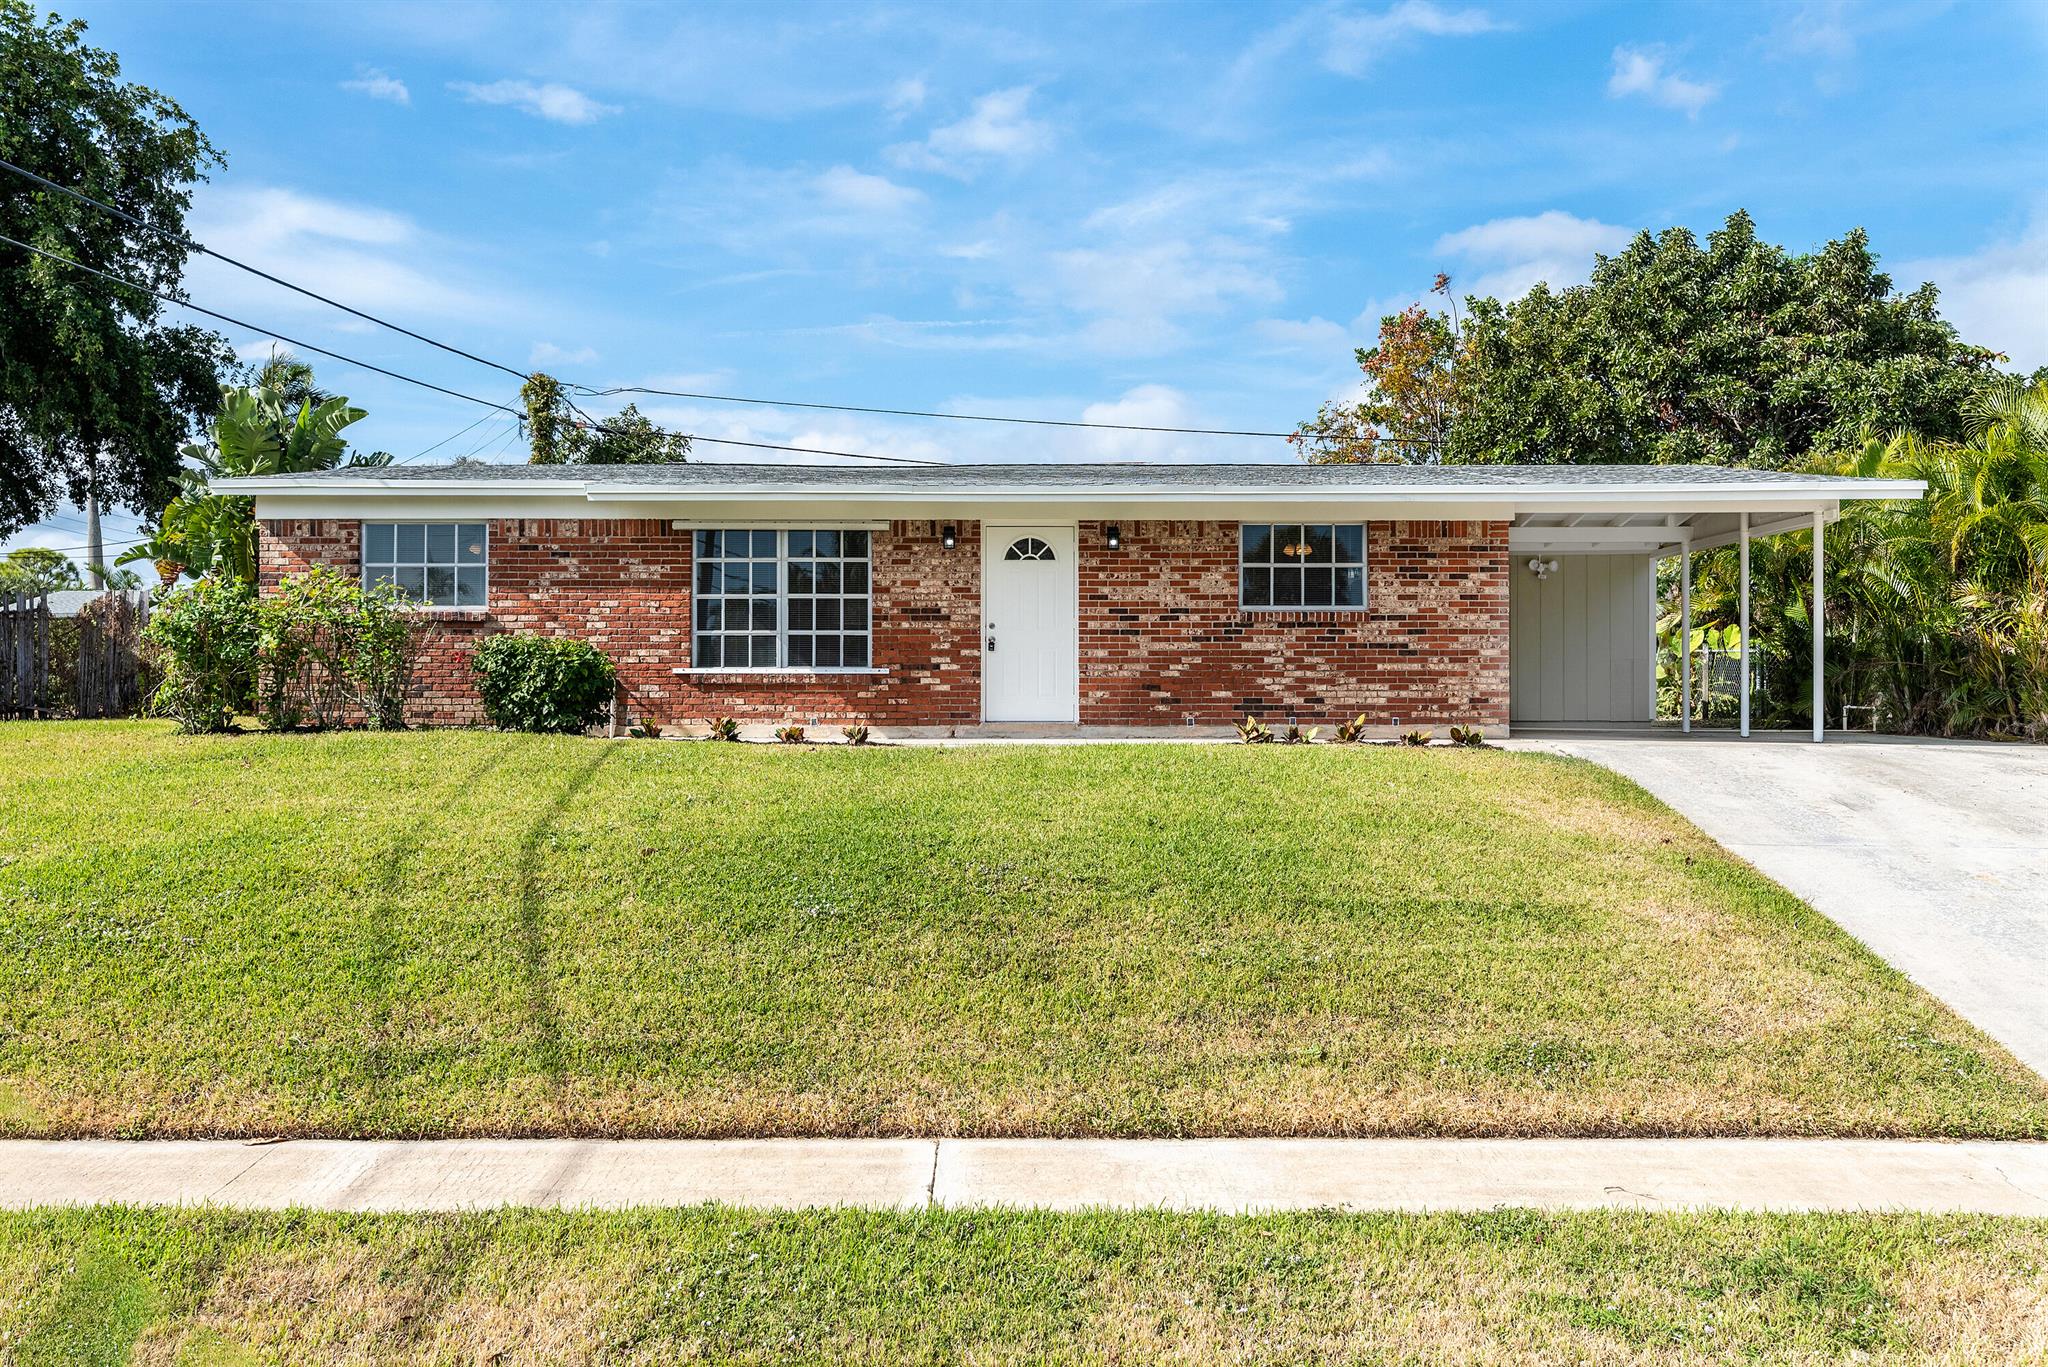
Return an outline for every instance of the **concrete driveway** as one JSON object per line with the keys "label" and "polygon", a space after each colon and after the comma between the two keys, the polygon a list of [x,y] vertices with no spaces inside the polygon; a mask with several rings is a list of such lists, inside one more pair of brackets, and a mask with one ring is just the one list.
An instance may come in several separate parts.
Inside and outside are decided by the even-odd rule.
{"label": "concrete driveway", "polygon": [[1802,735],[1671,734],[1558,733],[1517,737],[1510,746],[1577,754],[1632,778],[1737,854],[1814,906],[2037,1070],[2048,1075],[2048,747],[1835,734],[1818,746]]}

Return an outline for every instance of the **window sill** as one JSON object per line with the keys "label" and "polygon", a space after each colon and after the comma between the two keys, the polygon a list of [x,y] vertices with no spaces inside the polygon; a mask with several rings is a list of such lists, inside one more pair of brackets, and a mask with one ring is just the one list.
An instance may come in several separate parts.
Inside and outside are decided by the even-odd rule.
{"label": "window sill", "polygon": [[408,610],[419,615],[441,618],[482,619],[489,615],[489,608],[485,606],[425,605],[413,605]]}
{"label": "window sill", "polygon": [[677,667],[671,673],[678,676],[704,676],[755,677],[780,680],[886,675],[891,671],[886,667],[837,668],[712,667]]}

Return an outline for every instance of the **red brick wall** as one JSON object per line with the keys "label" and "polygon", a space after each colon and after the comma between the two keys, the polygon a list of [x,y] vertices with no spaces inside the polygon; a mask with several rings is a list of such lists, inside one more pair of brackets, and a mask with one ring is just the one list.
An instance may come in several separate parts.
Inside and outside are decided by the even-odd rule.
{"label": "red brick wall", "polygon": [[[1245,714],[1324,725],[1363,713],[1374,723],[1506,725],[1508,708],[1507,535],[1504,522],[1381,522],[1368,527],[1368,608],[1361,612],[1243,612],[1237,605],[1235,522],[1123,523],[1123,549],[1107,551],[1100,522],[1080,525],[1080,720],[1097,725],[1225,724]],[[663,519],[501,519],[490,522],[488,610],[433,615],[410,721],[434,726],[482,723],[469,663],[479,637],[503,629],[588,638],[614,659],[632,718],[688,726],[712,716],[825,725],[853,719],[900,725],[972,725],[980,716],[980,527],[960,521],[956,549],[942,548],[937,523],[898,521],[872,535],[873,659],[885,675],[676,675],[688,662],[692,534]],[[260,566],[264,585],[315,564],[359,568],[359,524],[353,521],[263,521]]]}
{"label": "red brick wall", "polygon": [[[606,652],[617,667],[629,715],[656,723],[688,724],[726,714],[745,720],[819,722],[867,720],[900,724],[972,724],[979,719],[979,537],[976,523],[960,524],[957,548],[944,550],[936,523],[898,522],[872,535],[872,657],[888,674],[676,675],[674,669],[689,666],[693,534],[664,519],[502,519],[490,521],[488,609],[431,613],[409,721],[430,725],[483,724],[470,664],[477,640],[502,630],[580,636]],[[273,587],[281,577],[322,563],[353,573],[360,570],[360,523],[298,520],[260,523],[261,582]]]}
{"label": "red brick wall", "polygon": [[1312,612],[1245,611],[1238,606],[1237,522],[1147,522],[1122,524],[1121,551],[1105,548],[1103,523],[1082,523],[1080,531],[1080,718],[1083,723],[1129,725],[1221,724],[1254,713],[1271,722],[1326,725],[1364,715],[1373,726],[1471,723],[1500,729],[1508,722],[1508,559],[1506,522],[1372,522],[1367,529],[1367,607],[1363,610]]}

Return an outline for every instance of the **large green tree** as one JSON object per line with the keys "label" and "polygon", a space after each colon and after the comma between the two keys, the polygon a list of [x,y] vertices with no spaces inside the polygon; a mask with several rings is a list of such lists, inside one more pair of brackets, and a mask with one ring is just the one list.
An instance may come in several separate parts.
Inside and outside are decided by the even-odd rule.
{"label": "large green tree", "polygon": [[[144,294],[0,242],[0,536],[48,515],[61,500],[80,501],[90,487],[104,504],[159,507],[174,490],[181,445],[194,422],[218,403],[220,371],[233,360],[223,340],[212,332],[166,321],[161,304]],[[0,233],[165,293],[176,294],[187,254],[182,232],[192,184],[221,159],[197,126],[172,100],[143,86],[121,82],[117,57],[84,43],[85,24],[40,16],[26,0],[0,0],[0,157],[111,204],[147,226],[134,224],[0,170]]]}
{"label": "large green tree", "polygon": [[23,547],[0,557],[0,598],[19,593],[33,596],[56,591],[82,589],[84,583],[77,567],[63,552],[48,547]]}
{"label": "large green tree", "polygon": [[1747,213],[1736,212],[1702,244],[1685,228],[1640,234],[1619,254],[1599,259],[1589,284],[1555,291],[1540,285],[1518,300],[1470,299],[1459,361],[1458,408],[1449,425],[1445,459],[1481,463],[1717,463],[1787,469],[1817,454],[1854,449],[1865,431],[1915,431],[1936,440],[1962,436],[1964,409],[2002,358],[1963,342],[1938,313],[1932,284],[1901,294],[1882,271],[1860,228],[1808,255],[1760,241]]}

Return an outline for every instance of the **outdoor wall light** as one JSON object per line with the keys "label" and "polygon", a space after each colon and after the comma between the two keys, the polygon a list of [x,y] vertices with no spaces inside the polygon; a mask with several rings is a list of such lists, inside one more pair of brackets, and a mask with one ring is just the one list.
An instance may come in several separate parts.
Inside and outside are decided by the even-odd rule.
{"label": "outdoor wall light", "polygon": [[1106,544],[1109,549],[1116,550],[1120,548],[1121,540],[1120,526],[1116,524],[1109,524],[1106,528]]}
{"label": "outdoor wall light", "polygon": [[955,548],[957,544],[957,527],[952,524],[947,524],[942,527],[941,538],[943,548],[950,550]]}
{"label": "outdoor wall light", "polygon": [[1539,581],[1545,579],[1559,568],[1559,562],[1554,558],[1547,561],[1540,558],[1532,558],[1527,563],[1527,567],[1530,571]]}

